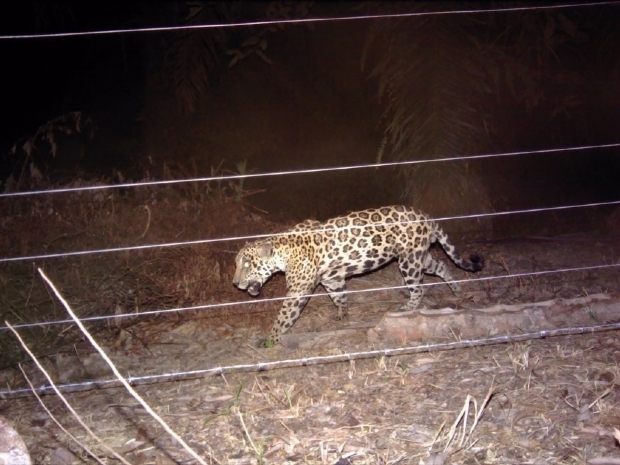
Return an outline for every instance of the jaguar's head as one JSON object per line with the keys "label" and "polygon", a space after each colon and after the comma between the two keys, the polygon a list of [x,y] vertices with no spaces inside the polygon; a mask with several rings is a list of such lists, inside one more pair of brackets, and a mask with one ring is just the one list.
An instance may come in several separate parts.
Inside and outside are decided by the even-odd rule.
{"label": "jaguar's head", "polygon": [[271,242],[267,241],[245,245],[239,252],[235,260],[236,265],[236,269],[233,280],[233,284],[241,290],[246,290],[252,296],[257,296],[260,292],[262,286],[273,273],[278,270],[273,254],[273,246]]}

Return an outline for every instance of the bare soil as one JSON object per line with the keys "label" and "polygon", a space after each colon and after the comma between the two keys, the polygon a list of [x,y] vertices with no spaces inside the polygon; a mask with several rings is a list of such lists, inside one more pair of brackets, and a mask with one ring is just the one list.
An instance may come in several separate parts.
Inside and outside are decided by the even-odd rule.
{"label": "bare soil", "polygon": [[[378,337],[376,327],[408,298],[395,265],[348,282],[350,291],[382,290],[352,293],[349,320],[334,322],[335,309],[327,296],[313,297],[283,345],[268,349],[261,346],[281,303],[268,300],[286,295],[283,275],[273,277],[256,300],[233,287],[234,256],[248,236],[278,232],[308,217],[322,219],[351,210],[401,202],[397,171],[385,169],[251,179],[246,182],[195,183],[164,187],[0,199],[0,258],[23,257],[20,261],[0,262],[0,324],[12,323],[83,420],[105,442],[133,464],[196,464],[124,389],[96,384],[113,378],[108,367],[72,323],[52,324],[68,316],[36,271],[42,268],[124,375],[143,382],[135,388],[151,407],[209,464],[528,464],[620,464],[620,446],[613,432],[620,427],[620,333],[612,331],[390,357],[381,355],[343,362],[258,370],[268,363],[462,340],[466,330],[453,322],[441,331],[401,340]],[[251,61],[227,74],[210,100],[192,116],[179,117],[174,99],[160,96],[152,82],[140,89],[144,105],[131,98],[113,99],[96,141],[82,160],[82,146],[72,157],[62,148],[46,176],[65,187],[80,187],[82,172],[102,174],[120,170],[125,180],[151,175],[159,180],[230,174],[244,162],[247,173],[374,163],[384,134],[375,83],[359,71],[358,45],[365,41],[365,28],[321,24],[323,43],[300,42],[301,28],[289,28],[269,47],[276,66]],[[490,307],[576,299],[602,294],[618,303],[618,268],[529,275],[547,270],[620,263],[620,209],[580,209],[493,218],[494,230],[510,240],[497,240],[474,219],[467,236],[455,221],[444,225],[460,252],[485,254],[487,266],[476,276],[454,269],[454,278],[468,280],[457,297],[432,276],[420,314],[449,308],[470,315]],[[37,388],[49,384],[8,329],[0,327],[0,411],[20,432],[36,464],[96,463],[61,430],[31,394],[19,364]],[[484,170],[490,174],[484,181],[497,211],[592,202],[570,179],[560,183],[558,166],[570,165],[579,181],[597,184],[597,175],[582,176],[594,157],[586,152],[581,163],[550,155],[542,162],[502,160]],[[119,463],[79,425],[57,396],[48,392],[41,399],[62,425],[106,464]],[[207,240],[214,242],[68,256],[67,252]],[[512,326],[502,329],[514,335],[537,328]],[[596,169],[616,166],[614,153]],[[592,324],[599,324],[597,313],[583,307]],[[457,198],[452,206],[455,215],[464,213]],[[617,189],[610,188],[609,199],[617,199]],[[440,250],[434,250],[440,260],[449,261]],[[286,57],[300,56],[288,67]],[[496,327],[480,327],[483,335]],[[63,177],[51,177],[62,168]]]}
{"label": "bare soil", "polygon": [[[525,342],[392,357],[381,356],[365,359],[259,371],[252,368],[255,364],[460,340],[459,328],[418,340],[369,340],[369,330],[408,298],[401,289],[352,293],[350,319],[334,322],[335,309],[326,295],[313,297],[290,334],[347,330],[309,345],[260,347],[280,304],[267,298],[284,296],[284,276],[273,277],[256,300],[233,288],[234,255],[243,239],[186,246],[0,264],[2,319],[17,324],[67,319],[64,310],[43,285],[31,262],[41,266],[82,318],[235,302],[241,304],[90,322],[88,327],[121,371],[132,378],[156,377],[135,389],[207,463],[307,463],[326,464],[465,463],[555,464],[618,463],[620,448],[613,434],[620,425],[619,332],[613,331],[532,340]],[[13,203],[4,218],[3,257],[103,248],[269,233],[288,227],[262,220],[258,211],[234,201],[234,189],[208,192],[183,189],[40,198],[35,202]],[[618,268],[515,277],[528,272],[619,263],[620,243],[610,230],[605,233],[478,242],[452,237],[462,253],[478,251],[486,256],[487,266],[476,276],[454,269],[455,279],[469,279],[458,296],[430,276],[423,309],[451,308],[471,312],[484,307],[577,298],[600,293],[618,301]],[[134,464],[195,463],[123,388],[101,388],[82,384],[112,378],[107,366],[71,324],[18,329],[58,385],[78,384],[81,390],[67,393],[67,400],[102,440]],[[36,387],[48,384],[8,331],[1,330],[3,397],[0,413],[13,422],[37,464],[95,463],[61,431],[30,393],[6,394],[28,387],[17,365],[19,361]],[[57,396],[48,394],[42,399],[53,414],[78,440],[96,452],[104,463],[118,463],[78,425]],[[393,265],[349,282],[350,291],[401,285],[397,268]],[[157,375],[199,370],[178,381],[158,381]],[[251,365],[208,377],[199,371],[237,365]],[[432,252],[447,262],[440,249]],[[505,277],[487,281],[474,278]]]}

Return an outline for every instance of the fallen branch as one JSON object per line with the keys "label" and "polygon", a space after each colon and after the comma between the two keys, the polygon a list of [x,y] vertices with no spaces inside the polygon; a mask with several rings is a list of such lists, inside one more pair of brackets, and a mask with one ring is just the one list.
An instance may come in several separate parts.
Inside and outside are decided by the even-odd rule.
{"label": "fallen branch", "polygon": [[[31,352],[15,329],[6,320],[5,322],[6,326],[12,331],[24,349],[29,355],[37,366],[39,370],[43,373],[58,396],[63,402],[71,413],[88,433],[110,453],[121,461],[124,465],[132,465],[118,454],[102,440],[83,422],[81,418],[58,389],[50,376],[40,363],[34,354]],[[34,393],[34,388],[31,386]]]}
{"label": "fallen branch", "polygon": [[[495,345],[571,335],[592,334],[599,332],[616,330],[620,330],[620,322],[588,326],[570,327],[546,330],[542,330],[519,334],[496,336],[448,342],[423,344],[415,346],[409,346],[391,349],[379,349],[367,351],[293,359],[225,366],[182,372],[136,377],[129,378],[133,385],[143,385],[175,381],[188,380],[211,376],[217,376],[230,373],[262,372],[271,370],[310,366],[381,357],[391,357]],[[98,380],[61,386],[65,392],[76,392],[96,389],[118,387],[120,383],[114,379],[108,380]],[[29,393],[30,389],[0,390],[0,398],[15,397]],[[48,387],[36,388],[40,394],[49,391]]]}
{"label": "fallen branch", "polygon": [[[86,451],[86,453],[95,459],[99,464],[105,465],[86,445],[82,443],[74,436],[67,430],[64,427],[56,418],[44,403],[40,397],[35,391],[34,387],[31,382],[29,378],[20,363],[19,367],[24,377],[31,388],[33,393],[42,407],[50,417],[63,432],[77,444]],[[79,422],[81,420],[77,417]]]}
{"label": "fallen branch", "polygon": [[205,461],[177,434],[171,428],[142,398],[131,386],[118,370],[111,360],[86,329],[82,323],[73,312],[69,305],[56,288],[51,281],[45,274],[41,268],[36,269],[44,280],[50,287],[82,332],[110,367],[117,378],[129,392],[144,408],[164,429],[169,434],[193,457],[202,465],[207,465]]}

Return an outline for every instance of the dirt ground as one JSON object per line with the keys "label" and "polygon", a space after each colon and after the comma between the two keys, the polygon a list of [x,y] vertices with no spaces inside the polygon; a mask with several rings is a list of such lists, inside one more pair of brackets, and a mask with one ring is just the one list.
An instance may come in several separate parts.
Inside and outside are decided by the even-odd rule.
{"label": "dirt ground", "polygon": [[[455,463],[618,464],[620,448],[613,434],[620,425],[619,332],[613,331],[532,340],[523,342],[399,356],[377,356],[356,360],[257,371],[257,364],[460,340],[458,328],[450,328],[442,338],[401,341],[368,340],[369,330],[406,300],[406,294],[397,289],[352,294],[349,320],[334,322],[335,308],[325,295],[312,298],[290,335],[343,329],[334,337],[301,347],[260,347],[280,304],[267,299],[284,296],[284,276],[273,277],[256,300],[233,288],[234,254],[243,240],[187,246],[1,264],[3,317],[14,324],[66,319],[65,311],[42,284],[31,262],[42,267],[81,318],[231,302],[240,304],[193,309],[165,314],[90,322],[86,324],[124,375],[134,378],[153,377],[135,388],[149,405],[209,464],[295,463],[338,464]],[[36,204],[13,202],[5,221],[4,256],[27,256],[48,253],[132,244],[142,244],[271,233],[287,227],[266,222],[252,208],[243,208],[229,196],[211,204],[189,192],[145,191],[135,197],[115,194],[68,200],[47,197]],[[492,305],[536,302],[604,294],[618,301],[618,268],[613,268],[511,278],[520,273],[618,263],[620,241],[609,232],[474,242],[453,236],[458,250],[485,254],[487,266],[475,276],[455,269],[455,279],[471,279],[455,297],[444,284],[429,286],[422,306],[431,310],[448,307],[471,311]],[[18,329],[58,385],[78,384],[65,397],[95,434],[132,464],[196,463],[122,387],[97,387],[88,383],[112,378],[110,371],[87,341],[70,324]],[[6,330],[0,332],[3,388],[0,413],[13,422],[37,464],[96,463],[58,428],[32,395],[19,391],[28,387],[16,364],[20,361],[35,387],[49,384]],[[106,463],[119,463],[82,429],[57,396],[48,393],[41,398],[61,424]],[[350,291],[401,285],[397,267],[393,265],[349,282]],[[44,237],[24,235],[27,210]],[[186,373],[179,380],[169,380],[173,373]],[[440,249],[432,252],[447,262]],[[509,328],[516,335],[524,328]],[[504,279],[476,280],[495,276]]]}
{"label": "dirt ground", "polygon": [[[283,275],[273,277],[255,300],[232,286],[235,254],[249,236],[279,232],[308,217],[321,220],[347,211],[402,202],[401,172],[375,169],[327,173],[186,184],[0,199],[0,415],[11,421],[22,436],[36,465],[98,463],[55,424],[32,394],[20,366],[36,388],[50,384],[3,322],[12,323],[81,418],[97,437],[133,465],[198,464],[122,387],[111,387],[112,371],[68,318],[67,313],[36,271],[40,266],[123,374],[136,382],[136,390],[162,419],[208,464],[529,464],[620,464],[620,445],[613,432],[620,427],[619,330],[395,356],[385,355],[387,349],[462,341],[465,329],[454,324],[424,337],[398,340],[383,339],[376,330],[407,298],[401,279],[395,265],[349,281],[351,315],[347,321],[334,321],[335,308],[327,296],[314,296],[282,345],[267,349],[261,346],[277,313],[285,290]],[[360,70],[359,45],[365,42],[365,28],[319,23],[320,34],[305,40],[302,28],[288,28],[269,44],[273,67],[255,59],[228,72],[193,116],[179,116],[176,99],[157,94],[156,78],[129,92],[109,94],[95,118],[100,129],[94,142],[74,149],[62,147],[38,188],[94,186],[122,180],[175,179],[375,163],[384,131],[383,104],[377,97],[377,83]],[[616,304],[620,300],[618,267],[533,275],[527,273],[620,264],[620,207],[597,208],[494,217],[491,232],[446,221],[444,227],[461,253],[481,252],[487,266],[475,276],[452,268],[455,278],[467,280],[457,296],[432,276],[420,313],[453,309],[472,315],[484,308],[604,296]],[[508,210],[619,199],[615,186],[602,198],[598,186],[617,165],[615,152],[602,159],[586,151],[578,163],[562,154],[501,161],[480,169],[496,210]],[[54,418],[105,464],[121,463],[80,425],[58,396],[48,391],[41,398]],[[529,137],[486,153],[520,150],[538,145],[527,127],[507,119]],[[601,324],[598,314],[585,304],[581,311],[591,325]],[[513,325],[502,329],[508,334],[522,334],[537,327]],[[587,126],[588,140],[605,140]],[[548,125],[542,125],[544,145],[550,144]],[[347,354],[381,351],[343,361]],[[572,166],[566,180],[557,166]],[[482,340],[497,328],[481,327]],[[606,101],[607,113],[616,116],[616,106]],[[72,256],[66,253],[95,250],[99,253]],[[449,262],[441,250],[434,249],[437,258]],[[290,360],[288,368],[268,365]],[[462,213],[458,198],[451,207]],[[594,164],[597,172],[583,175]],[[113,248],[144,247],[110,252]]]}

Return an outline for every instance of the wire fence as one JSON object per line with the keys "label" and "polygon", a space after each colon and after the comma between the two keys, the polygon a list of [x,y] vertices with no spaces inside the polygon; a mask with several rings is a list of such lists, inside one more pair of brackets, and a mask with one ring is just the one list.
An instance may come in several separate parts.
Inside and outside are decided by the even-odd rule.
{"label": "wire fence", "polygon": [[[381,356],[413,354],[431,350],[445,350],[544,337],[551,335],[579,334],[620,328],[620,324],[587,327],[565,328],[553,332],[543,331],[519,335],[511,335],[481,340],[472,340],[450,343],[350,353],[335,356],[319,357],[220,367],[188,372],[181,372],[133,378],[127,380],[133,384],[169,381],[237,371],[260,371],[270,369],[342,361]],[[206,182],[248,178],[322,173],[332,171],[351,170],[422,163],[512,156],[616,148],[620,143],[480,155],[465,157],[452,157],[436,160],[422,160],[381,164],[372,164],[267,173],[132,183],[116,185],[92,186],[1,194],[0,199],[21,196],[67,193],[124,187],[135,188],[150,186],[161,186],[191,182]],[[149,244],[103,249],[85,250],[26,256],[0,258],[0,264],[29,261],[39,261],[96,254],[113,253],[172,247],[183,247],[216,243],[266,239],[274,234],[253,235],[217,238],[156,244]],[[110,315],[99,315],[83,318],[83,323],[110,320],[118,321],[125,318],[133,318],[200,310],[214,310],[219,308],[255,304],[255,299],[236,302],[228,302]],[[490,217],[619,205],[620,200],[613,201],[484,213],[437,218],[432,221],[443,221],[486,218]],[[466,283],[530,277],[555,274],[619,268],[619,263],[613,263],[493,276],[478,277],[470,279],[452,281],[456,283]],[[116,386],[117,380],[96,380],[90,382],[58,386],[63,390],[67,391]],[[72,319],[36,322],[13,325],[14,329],[24,329],[74,323]],[[347,294],[368,293],[390,290],[406,289],[405,285],[346,291]],[[0,397],[24,395],[29,389],[0,391]],[[287,297],[261,299],[261,302],[285,301]],[[329,229],[320,226],[310,231],[319,232]],[[423,283],[422,286],[433,286],[444,283]],[[0,326],[0,334],[10,328],[6,326]],[[327,293],[317,293],[305,297],[328,295]],[[38,391],[45,392],[52,387],[42,387]],[[299,234],[294,231],[286,231],[280,234]],[[420,220],[406,222],[413,223]]]}
{"label": "wire fence", "polygon": [[[200,310],[213,310],[228,307],[257,304],[257,300],[244,300],[246,301],[228,302],[165,309],[144,311],[131,313],[122,313],[111,315],[102,315],[82,318],[81,321],[88,322],[111,320],[117,321],[127,318],[133,318]],[[536,271],[532,272],[514,273],[508,275],[479,277],[460,280],[452,280],[451,283],[462,284],[470,283],[543,276],[554,274],[589,271],[620,268],[620,263],[607,264]],[[381,291],[407,289],[406,285],[397,285],[393,286],[384,286],[365,289],[339,291],[339,294],[352,294],[373,293]],[[21,329],[73,323],[71,319],[11,325],[16,329]],[[292,298],[288,297],[274,297],[272,298],[263,298],[259,302],[263,303],[284,301]],[[307,295],[297,296],[294,298],[329,296],[329,293],[314,293]],[[422,287],[429,287],[445,284],[440,282],[418,284]],[[0,326],[0,332],[9,328],[5,326]]]}
{"label": "wire fence", "polygon": [[416,12],[385,14],[373,14],[335,17],[284,19],[276,19],[216,24],[187,25],[158,27],[131,28],[90,31],[54,33],[0,35],[0,40],[24,40],[79,37],[137,33],[172,32],[186,30],[193,30],[278,25],[315,23],[341,21],[350,21],[369,20],[446,15],[478,14],[485,13],[506,13],[522,11],[547,10],[613,5],[620,4],[618,1],[602,1],[604,2],[581,3],[570,3],[546,5],[494,8],[428,11],[430,12]]}
{"label": "wire fence", "polygon": [[246,180],[244,179],[300,175],[368,169],[384,168],[453,161],[466,161],[515,156],[552,154],[556,153],[606,149],[620,147],[620,143],[603,144],[524,151],[505,152],[490,154],[468,155],[462,155],[432,159],[413,160],[343,166],[328,167],[261,173],[254,173],[214,176],[168,180],[145,181],[126,183],[71,187],[52,189],[14,192],[0,193],[0,198],[20,197],[36,195],[50,195],[64,193],[73,193],[89,191],[156,186],[166,186],[187,183],[207,183],[215,181]]}
{"label": "wire fence", "polygon": [[[619,147],[620,143],[586,146],[481,155],[466,157],[453,157],[436,160],[420,160],[408,162],[398,162],[380,165],[374,164],[269,173],[200,178],[125,184],[122,187],[160,186],[187,182],[208,182],[213,180],[234,179],[249,177],[294,175],[353,169],[372,168],[379,166],[395,166],[416,163],[447,161],[533,154],[576,151]],[[45,260],[90,255],[175,247],[185,247],[198,245],[266,239],[275,234],[264,234],[215,238],[154,244],[147,244],[101,249],[71,251],[48,254],[0,258],[0,263],[8,263]],[[117,321],[126,318],[132,318],[199,310],[211,310],[226,307],[254,304],[256,300],[237,301],[145,311],[136,313],[127,313],[86,317],[82,321],[93,322],[113,319]],[[587,208],[618,205],[620,200],[612,201],[537,208],[433,218],[436,222],[455,220],[478,219],[509,215],[559,211],[581,208]],[[605,264],[599,265],[539,271],[497,276],[489,276],[453,281],[459,283],[528,277],[562,273],[617,268],[619,264]],[[107,185],[105,186],[85,186],[73,188],[1,194],[0,198],[32,195],[65,193],[114,188],[120,185]],[[72,323],[72,320],[55,320],[57,321],[36,322],[14,325],[15,329],[22,329]],[[368,293],[389,290],[406,289],[405,285],[356,290],[349,290],[344,293]],[[261,299],[261,302],[284,301],[286,297]],[[319,227],[309,229],[313,232],[322,232],[332,228]],[[292,235],[300,233],[293,231],[283,231],[278,235]],[[435,286],[443,283],[423,283],[422,286]],[[0,326],[0,332],[9,329],[5,326]],[[404,223],[413,223],[424,220],[412,220]],[[311,295],[329,295],[323,292]],[[378,226],[375,224],[358,227]],[[342,227],[335,230],[352,228]]]}
{"label": "wire fence", "polygon": [[[300,367],[372,358],[411,355],[433,351],[443,351],[510,343],[561,336],[587,334],[620,329],[620,323],[610,323],[589,326],[571,327],[530,332],[514,335],[507,335],[429,344],[414,346],[346,353],[334,355],[309,357],[215,367],[202,370],[166,373],[133,377],[129,376],[125,378],[131,385],[141,385],[174,381],[187,380],[230,373],[251,372],[262,372],[277,369]],[[118,387],[122,384],[116,379],[109,379],[56,385],[61,392],[73,392],[106,388]],[[0,390],[0,398],[15,397],[32,394],[32,389],[17,389],[13,390]],[[35,390],[41,394],[54,392],[54,388],[50,386],[41,386]]]}
{"label": "wire fence", "polygon": [[[51,254],[43,254],[27,256],[10,257],[0,258],[1,263],[43,260],[55,258],[63,258],[96,254],[111,253],[145,250],[157,248],[163,248],[202,245],[217,243],[254,240],[269,238],[275,234],[264,234],[184,241],[156,244],[150,244],[78,251],[63,252]],[[494,212],[446,217],[432,218],[437,222],[453,220],[478,219],[519,214],[534,213],[596,207],[609,206],[620,204],[620,200],[601,202],[550,207],[546,207],[498,212]],[[335,228],[335,230],[345,230],[353,228],[358,228],[382,226],[387,226],[389,223],[378,223],[373,225]],[[308,230],[312,232],[322,232],[333,229],[319,227]],[[278,235],[294,235],[300,233],[293,231],[284,231]],[[425,220],[414,220],[406,222],[401,222],[397,224],[407,224],[419,222]]]}
{"label": "wire fence", "polygon": [[[128,381],[133,385],[194,378],[233,372],[256,371],[338,362],[367,358],[413,354],[429,351],[448,350],[574,334],[581,334],[620,329],[620,323],[585,327],[573,327],[480,339],[475,339],[445,343],[346,353],[337,355],[312,357],[218,367],[200,370],[134,377],[129,377]],[[429,163],[488,159],[493,158],[606,149],[620,147],[620,143],[605,144],[538,150],[450,157],[438,159],[365,164],[272,172],[141,182],[4,193],[0,194],[0,200],[21,197],[113,189],[166,186],[184,183],[206,183],[214,181],[237,180],[252,178],[305,175],[329,172],[393,167]],[[607,2],[487,9],[353,16],[333,18],[313,18],[221,24],[128,29],[29,35],[2,35],[0,40],[37,39],[130,33],[141,33],[227,27],[241,27],[277,24],[295,24],[313,22],[362,20],[444,14],[466,14],[564,8],[620,4],[616,1]],[[0,258],[0,264],[29,261],[38,261],[96,254],[113,253],[170,247],[178,247],[236,241],[264,239],[273,234],[254,235],[229,237],[89,250],[71,251],[48,254]],[[197,310],[212,310],[224,307],[255,304],[256,300],[237,301],[112,315],[100,315],[84,318],[82,322],[93,322],[114,319],[132,318]],[[485,218],[489,217],[618,205],[620,200],[612,201],[475,214],[438,218],[433,221],[441,221]],[[452,281],[456,283],[466,283],[618,268],[620,263],[613,263],[483,277]],[[67,392],[120,385],[117,380],[96,380],[88,382],[60,385],[60,389]],[[74,324],[72,319],[27,323],[12,326],[19,329],[65,324]],[[345,291],[350,294],[402,289],[407,287],[402,285]],[[0,397],[17,396],[30,393],[31,389],[0,390]],[[261,302],[284,301],[287,297],[261,299]],[[49,392],[52,388],[44,385],[36,390],[41,393]],[[424,283],[423,286],[433,286],[444,283]],[[9,329],[5,325],[0,327],[0,333]],[[316,228],[313,232],[320,232],[326,229]],[[327,293],[317,293],[312,296],[327,295]]]}
{"label": "wire fence", "polygon": [[[181,247],[218,243],[266,239],[275,234],[267,234],[227,237],[156,244],[151,244],[101,249],[87,250],[17,257],[1,258],[0,263],[31,261],[38,261],[56,258],[63,258],[97,254],[145,250],[158,248]],[[199,310],[212,310],[220,308],[255,304],[255,299],[237,302],[228,302],[138,312],[86,317],[82,320],[91,322],[114,319],[116,321],[126,318],[132,318]],[[442,221],[485,218],[499,216],[574,209],[616,205],[620,204],[619,200],[615,201],[529,209],[435,218],[432,220],[438,222]],[[508,275],[480,277],[453,281],[459,283],[515,278],[572,272],[614,268],[620,266],[616,264],[605,264],[588,266],[512,274]],[[20,329],[72,323],[72,320],[56,320],[58,321],[37,322],[13,325],[15,329]],[[389,290],[407,289],[403,284],[399,286],[389,286],[360,290],[350,290],[343,293],[365,293]],[[329,229],[342,230],[350,229],[350,226],[336,228],[310,228],[311,232],[323,232]],[[286,297],[261,299],[261,302],[284,301]],[[284,231],[278,235],[294,235],[300,233],[293,231]],[[443,283],[424,283],[420,286],[435,286]],[[357,226],[357,228],[376,227],[377,224]],[[322,293],[308,295],[303,297],[329,295]],[[423,220],[411,220],[401,224],[415,223]],[[0,326],[0,332],[9,329],[5,326]],[[389,223],[380,223],[379,225],[387,226]]]}

